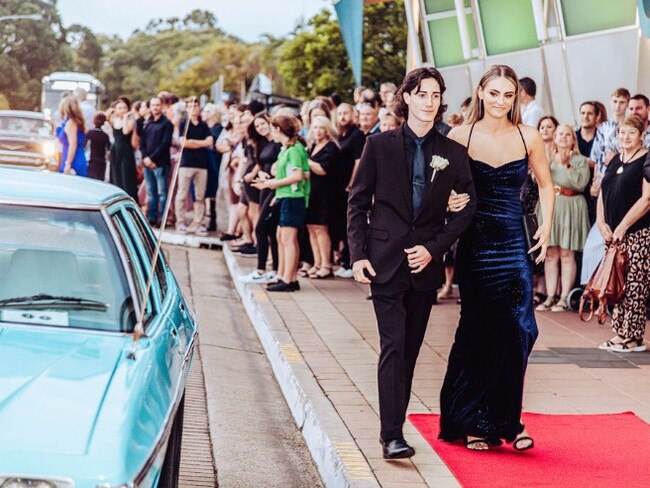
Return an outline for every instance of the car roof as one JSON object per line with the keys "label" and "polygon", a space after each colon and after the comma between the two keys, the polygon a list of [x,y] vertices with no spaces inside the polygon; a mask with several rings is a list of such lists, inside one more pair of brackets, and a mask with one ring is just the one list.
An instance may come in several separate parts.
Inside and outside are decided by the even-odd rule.
{"label": "car roof", "polygon": [[125,192],[118,187],[88,178],[76,176],[53,173],[29,171],[22,169],[0,168],[0,202],[7,203],[31,203],[52,206],[102,206],[118,198],[127,196]]}
{"label": "car roof", "polygon": [[41,112],[31,111],[9,110],[0,110],[0,116],[8,116],[28,118],[45,119],[45,115]]}

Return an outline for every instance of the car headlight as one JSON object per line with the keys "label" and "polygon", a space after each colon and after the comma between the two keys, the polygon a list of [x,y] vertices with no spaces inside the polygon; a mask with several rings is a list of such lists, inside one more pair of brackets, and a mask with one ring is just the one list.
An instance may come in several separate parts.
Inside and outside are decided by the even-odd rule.
{"label": "car headlight", "polygon": [[53,157],[56,153],[56,147],[54,142],[52,141],[47,141],[42,145],[42,150],[45,155],[49,157]]}
{"label": "car headlight", "polygon": [[8,478],[4,479],[0,478],[0,488],[74,488],[74,483],[67,481],[55,481],[39,479],[25,478],[19,478],[16,477],[12,478]]}

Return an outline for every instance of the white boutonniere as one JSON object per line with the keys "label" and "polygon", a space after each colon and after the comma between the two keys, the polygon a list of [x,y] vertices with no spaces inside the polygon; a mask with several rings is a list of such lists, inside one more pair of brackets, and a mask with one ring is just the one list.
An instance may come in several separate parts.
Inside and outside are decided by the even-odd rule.
{"label": "white boutonniere", "polygon": [[431,178],[432,183],[435,176],[438,171],[444,171],[448,167],[450,163],[447,159],[437,155],[433,155],[430,164],[430,166],[433,170]]}

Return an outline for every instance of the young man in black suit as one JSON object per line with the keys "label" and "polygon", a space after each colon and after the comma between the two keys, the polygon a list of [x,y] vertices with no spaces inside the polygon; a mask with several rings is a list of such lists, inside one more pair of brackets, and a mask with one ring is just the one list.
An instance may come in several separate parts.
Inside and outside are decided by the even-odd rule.
{"label": "young man in black suit", "polygon": [[[354,276],[358,282],[370,284],[381,344],[378,372],[381,436],[384,457],[389,459],[411,457],[415,450],[404,441],[402,430],[410,395],[414,369],[437,289],[442,283],[443,255],[470,224],[476,207],[476,201],[466,148],[437,132],[433,125],[441,119],[446,107],[441,99],[446,87],[443,78],[435,68],[417,68],[407,74],[397,93],[400,113],[407,121],[396,129],[371,136],[367,140],[350,193],[348,208],[348,237]],[[452,190],[460,195],[458,205],[465,208],[458,212],[448,213],[448,202]]]}

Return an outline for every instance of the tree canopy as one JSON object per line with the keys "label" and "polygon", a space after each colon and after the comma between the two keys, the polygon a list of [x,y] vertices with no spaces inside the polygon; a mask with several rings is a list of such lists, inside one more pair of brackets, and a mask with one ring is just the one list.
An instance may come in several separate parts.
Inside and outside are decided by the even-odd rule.
{"label": "tree canopy", "polygon": [[[183,17],[154,18],[126,39],[115,36],[97,35],[84,25],[64,26],[57,9],[57,0],[1,0],[0,16],[41,13],[43,20],[22,20],[0,23],[0,101],[5,97],[13,108],[35,109],[40,105],[41,77],[54,71],[72,70],[93,74],[106,85],[108,100],[124,95],[134,98],[144,98],[165,89],[184,95],[209,94],[211,85],[224,75],[224,90],[238,94],[261,72],[273,80],[274,92],[300,98],[336,92],[348,99],[354,87],[351,69],[339,31],[338,21],[325,9],[287,37],[279,38],[266,34],[256,43],[246,43],[221,29],[214,14],[209,11],[193,10]],[[402,0],[365,7],[364,19],[364,54],[363,85],[375,87],[382,81],[400,82],[405,70],[406,48],[406,31]]]}

